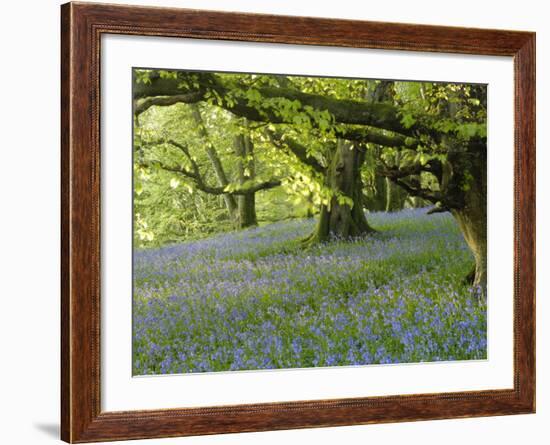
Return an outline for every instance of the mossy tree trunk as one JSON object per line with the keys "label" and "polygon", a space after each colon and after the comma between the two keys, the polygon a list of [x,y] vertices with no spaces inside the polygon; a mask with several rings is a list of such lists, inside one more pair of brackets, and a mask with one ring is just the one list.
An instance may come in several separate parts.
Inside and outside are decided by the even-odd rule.
{"label": "mossy tree trunk", "polygon": [[463,206],[450,210],[457,221],[465,240],[474,256],[475,265],[466,279],[473,285],[486,289],[487,283],[487,174],[486,149],[475,149],[476,145],[472,143],[473,149],[469,150],[472,154],[469,165],[462,167],[470,173],[467,178],[461,182]]}
{"label": "mossy tree trunk", "polygon": [[[325,241],[334,236],[344,238],[361,236],[374,231],[367,222],[363,207],[363,185],[361,180],[360,169],[364,161],[364,151],[344,140],[338,140],[335,151],[326,172],[326,184],[331,190],[333,194],[329,205],[322,205],[318,223],[315,230],[304,242],[308,244]],[[344,197],[350,199],[353,204],[343,203],[339,198]]]}
{"label": "mossy tree trunk", "polygon": [[486,224],[486,212],[480,207],[475,207],[458,211],[454,210],[452,212],[458,223],[465,240],[473,254],[475,262],[475,265],[467,277],[467,281],[474,285],[485,289],[487,284],[487,242],[486,235],[487,231]]}
{"label": "mossy tree trunk", "polygon": [[[238,157],[237,167],[238,181],[241,186],[246,182],[253,180],[255,176],[254,150],[252,142],[249,135],[241,134],[235,137],[234,144],[235,153]],[[239,228],[244,228],[257,226],[256,203],[255,196],[255,192],[245,193],[237,197],[238,214],[237,223]]]}

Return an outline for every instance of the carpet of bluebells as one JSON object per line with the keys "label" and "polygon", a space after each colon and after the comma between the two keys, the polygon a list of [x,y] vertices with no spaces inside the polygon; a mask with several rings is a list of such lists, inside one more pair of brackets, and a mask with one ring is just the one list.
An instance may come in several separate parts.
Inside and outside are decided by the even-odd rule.
{"label": "carpet of bluebells", "polygon": [[137,250],[134,255],[133,373],[139,375],[282,368],[296,368],[479,359],[486,359],[486,304],[476,291],[462,284],[474,261],[451,214],[426,215],[426,208],[390,213],[371,213],[368,220],[379,232],[353,241],[336,240],[304,250],[298,242],[314,229],[314,220],[296,220],[276,223],[244,231],[221,234],[210,238],[157,249]]}

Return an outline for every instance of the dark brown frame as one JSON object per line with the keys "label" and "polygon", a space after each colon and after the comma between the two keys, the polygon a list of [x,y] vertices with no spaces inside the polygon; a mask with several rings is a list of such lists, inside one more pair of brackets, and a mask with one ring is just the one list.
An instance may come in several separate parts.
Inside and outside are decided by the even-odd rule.
{"label": "dark brown frame", "polygon": [[[535,412],[535,33],[523,32],[282,16],[82,3],[68,3],[61,6],[61,150],[61,222],[62,241],[61,246],[61,438],[69,443],[192,435],[434,419],[531,413]],[[338,399],[201,408],[119,412],[101,412],[100,405],[100,124],[100,37],[104,33],[334,46],[509,56],[514,58],[515,80],[514,359],[514,389],[381,397]]]}

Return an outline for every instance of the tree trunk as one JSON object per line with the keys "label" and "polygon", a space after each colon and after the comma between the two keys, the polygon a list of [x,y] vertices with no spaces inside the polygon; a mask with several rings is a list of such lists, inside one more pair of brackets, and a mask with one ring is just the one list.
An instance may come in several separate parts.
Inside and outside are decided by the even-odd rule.
{"label": "tree trunk", "polygon": [[469,282],[475,286],[480,286],[485,292],[487,284],[487,186],[486,153],[482,150],[472,151],[472,161],[470,167],[472,180],[468,182],[467,190],[463,192],[463,200],[464,204],[461,208],[450,210],[456,219],[466,242],[470,248],[474,257],[475,265],[472,271],[467,278]]}
{"label": "tree trunk", "polygon": [[[207,144],[206,149],[207,154],[214,168],[218,182],[219,186],[225,187],[229,184],[217,153],[215,149],[209,144]],[[233,195],[226,194],[222,195],[222,196],[231,219],[235,221],[237,214],[237,203]]]}
{"label": "tree trunk", "polygon": [[373,183],[371,187],[366,187],[363,197],[363,205],[371,211],[384,211],[386,207],[386,182],[384,177],[377,175],[374,179]]}
{"label": "tree trunk", "polygon": [[[234,149],[238,158],[237,169],[239,184],[243,184],[247,181],[254,179],[255,175],[255,169],[253,145],[249,136],[241,134],[235,137],[234,144]],[[254,226],[258,226],[255,203],[255,192],[237,196],[238,212],[238,225],[240,229]]]}
{"label": "tree trunk", "polygon": [[[334,192],[329,205],[322,205],[318,224],[316,229],[304,242],[308,244],[329,240],[333,236],[345,238],[361,236],[374,231],[368,224],[363,207],[363,187],[360,172],[361,165],[364,161],[364,152],[351,144],[342,140],[338,140],[336,149],[326,174],[326,185]],[[353,205],[339,202],[339,197],[346,197],[352,200]]]}
{"label": "tree trunk", "polygon": [[385,179],[386,193],[386,198],[385,211],[389,213],[392,209],[392,205],[394,205],[393,201],[392,200],[393,192],[393,188],[392,183],[390,179],[386,177]]}
{"label": "tree trunk", "polygon": [[[463,205],[449,206],[453,215],[457,221],[465,240],[472,252],[475,262],[474,268],[466,278],[472,285],[480,288],[485,294],[487,285],[487,141],[471,138],[466,145],[457,144],[446,136],[441,141],[448,146],[447,167],[441,170],[440,188],[456,201]],[[454,102],[449,102],[449,116],[454,120],[458,111],[458,104]],[[465,151],[469,156],[463,156]]]}
{"label": "tree trunk", "polygon": [[487,252],[486,229],[486,219],[482,212],[453,211],[453,214],[457,220],[463,235],[474,257],[475,263],[472,269],[465,278],[466,282],[480,288],[485,292],[487,285]]}
{"label": "tree trunk", "polygon": [[257,226],[257,217],[255,207],[255,193],[249,193],[238,197],[238,203],[239,227],[242,228]]}
{"label": "tree trunk", "polygon": [[478,286],[485,290],[487,285],[487,247],[486,214],[485,207],[476,207],[458,211],[454,210],[452,212],[458,223],[465,240],[472,252],[475,260],[475,265],[472,271],[466,278],[473,286]]}
{"label": "tree trunk", "polygon": [[[191,104],[192,115],[200,135],[203,139],[205,144],[205,150],[214,170],[219,186],[226,187],[229,183],[228,179],[218,154],[217,151],[210,141],[198,104]],[[229,214],[231,221],[233,221],[233,225],[238,226],[238,205],[234,196],[227,194],[223,194],[223,199]]]}
{"label": "tree trunk", "polygon": [[386,178],[386,187],[385,191],[386,193],[385,212],[393,212],[401,210],[405,207],[405,203],[409,197],[405,190],[400,187],[396,185],[388,178]]}

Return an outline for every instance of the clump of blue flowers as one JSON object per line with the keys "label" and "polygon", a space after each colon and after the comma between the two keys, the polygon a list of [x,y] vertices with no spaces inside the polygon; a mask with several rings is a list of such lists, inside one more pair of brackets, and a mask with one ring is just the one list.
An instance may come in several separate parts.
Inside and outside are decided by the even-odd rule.
{"label": "clump of blue flowers", "polygon": [[368,219],[380,232],[367,237],[353,240],[335,240],[303,251],[298,241],[313,230],[315,222],[311,219],[283,222],[158,249],[138,250],[134,256],[134,296],[133,373],[140,375],[240,370],[339,366],[457,360],[485,359],[487,354],[486,305],[463,281],[474,261],[452,217],[448,214],[427,215],[424,208],[391,213],[372,213]]}

